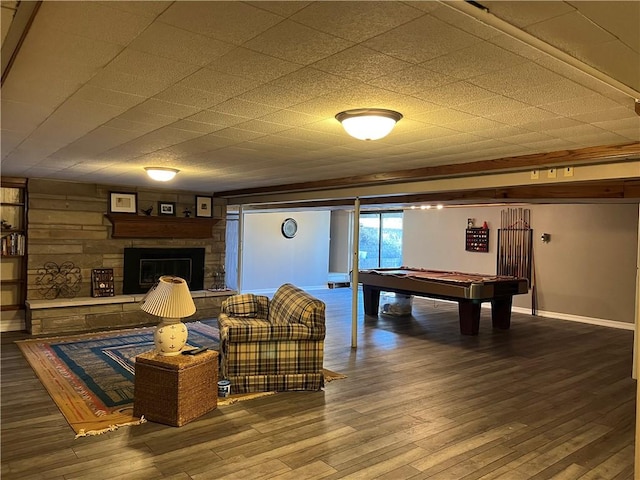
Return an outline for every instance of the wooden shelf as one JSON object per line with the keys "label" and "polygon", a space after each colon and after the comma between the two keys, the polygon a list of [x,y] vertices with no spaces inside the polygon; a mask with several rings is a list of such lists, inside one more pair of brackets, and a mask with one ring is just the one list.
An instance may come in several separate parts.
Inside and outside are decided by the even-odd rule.
{"label": "wooden shelf", "polygon": [[212,227],[220,220],[212,218],[191,218],[163,216],[144,216],[132,214],[105,214],[105,217],[113,224],[112,234],[112,238],[213,238]]}

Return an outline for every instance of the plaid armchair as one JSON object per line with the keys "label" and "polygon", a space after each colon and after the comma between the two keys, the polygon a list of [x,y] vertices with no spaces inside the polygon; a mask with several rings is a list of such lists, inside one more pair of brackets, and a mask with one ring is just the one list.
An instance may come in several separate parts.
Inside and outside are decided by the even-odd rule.
{"label": "plaid armchair", "polygon": [[220,333],[221,378],[231,380],[231,393],[242,393],[266,391],[305,390],[319,390],[324,386],[323,367],[323,358],[325,331],[325,304],[292,284],[284,284],[275,293],[271,301],[265,296],[248,293],[229,297],[223,302],[218,321]]}

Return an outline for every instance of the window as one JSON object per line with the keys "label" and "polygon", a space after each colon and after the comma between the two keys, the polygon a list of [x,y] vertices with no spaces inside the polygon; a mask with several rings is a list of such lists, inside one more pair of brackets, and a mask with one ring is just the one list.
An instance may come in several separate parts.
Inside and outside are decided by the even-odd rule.
{"label": "window", "polygon": [[395,212],[373,213],[368,212],[360,214],[359,247],[359,268],[366,269],[385,267],[398,267],[402,265],[402,224],[403,216],[402,212]]}

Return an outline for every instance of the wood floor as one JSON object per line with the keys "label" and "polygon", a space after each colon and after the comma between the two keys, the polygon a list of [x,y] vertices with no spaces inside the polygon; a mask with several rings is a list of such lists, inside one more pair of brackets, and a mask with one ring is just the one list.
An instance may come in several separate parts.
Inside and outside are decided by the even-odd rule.
{"label": "wood floor", "polygon": [[357,350],[350,348],[351,321],[350,288],[313,291],[327,303],[328,330],[325,353],[325,367],[347,375],[347,379],[330,382],[322,392],[289,392],[219,408],[179,429],[150,422],[97,436],[77,439],[13,343],[19,334],[2,335],[1,370],[1,479],[202,479],[225,478],[332,479],[336,478],[381,479],[559,479],[633,479],[635,383],[631,378],[633,333],[627,331],[513,313],[511,331],[494,331],[484,309],[478,337],[459,335],[456,305],[415,298],[412,318],[363,318],[361,301]]}

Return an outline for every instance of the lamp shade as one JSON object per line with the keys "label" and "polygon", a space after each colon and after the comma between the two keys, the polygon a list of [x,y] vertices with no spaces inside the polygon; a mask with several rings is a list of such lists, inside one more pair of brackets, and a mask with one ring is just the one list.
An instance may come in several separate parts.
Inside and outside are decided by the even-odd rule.
{"label": "lamp shade", "polygon": [[375,140],[380,139],[386,136],[391,132],[395,125],[403,116],[399,112],[383,109],[355,109],[338,113],[335,118],[340,122],[347,133],[355,138],[362,140]]}
{"label": "lamp shade", "polygon": [[157,181],[168,181],[174,178],[179,171],[178,169],[161,167],[145,167],[145,170],[150,178]]}
{"label": "lamp shade", "polygon": [[155,287],[149,291],[143,300],[141,307],[142,310],[153,315],[165,318],[182,318],[190,316],[196,312],[196,308],[194,303],[186,281],[180,277],[170,276],[162,276]]}

